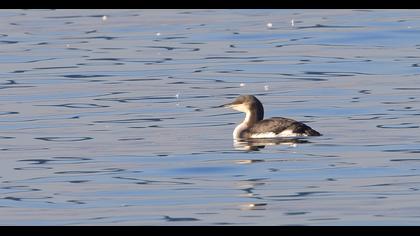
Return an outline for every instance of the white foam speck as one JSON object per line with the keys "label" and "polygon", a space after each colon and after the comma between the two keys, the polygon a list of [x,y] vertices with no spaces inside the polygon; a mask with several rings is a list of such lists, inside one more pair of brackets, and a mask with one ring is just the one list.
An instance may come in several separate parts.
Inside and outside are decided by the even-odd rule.
{"label": "white foam speck", "polygon": [[160,36],[162,34],[159,32],[155,34],[157,35],[155,36]]}
{"label": "white foam speck", "polygon": [[105,14],[102,18],[102,21],[106,21],[107,20],[107,16]]}
{"label": "white foam speck", "polygon": [[240,86],[243,87],[245,86],[245,83],[240,83]]}
{"label": "white foam speck", "polygon": [[294,19],[292,19],[291,21],[291,25],[293,28],[294,24]]}
{"label": "white foam speck", "polygon": [[265,85],[264,88],[265,91],[268,91],[269,90],[269,86],[267,85]]}
{"label": "white foam speck", "polygon": [[267,27],[270,28],[272,28],[273,24],[271,23],[267,23]]}

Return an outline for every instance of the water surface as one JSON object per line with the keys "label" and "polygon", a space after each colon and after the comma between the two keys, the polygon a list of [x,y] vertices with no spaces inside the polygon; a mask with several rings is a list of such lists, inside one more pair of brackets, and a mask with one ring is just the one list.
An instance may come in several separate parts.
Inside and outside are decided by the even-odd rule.
{"label": "water surface", "polygon": [[[420,40],[420,10],[219,10],[0,10],[0,225],[419,225],[420,153],[419,121],[420,113]],[[264,103],[267,117],[281,116],[303,121],[324,135],[310,138],[305,143],[272,145],[253,151],[234,147],[231,132],[244,115],[231,110],[214,107],[231,101],[240,94],[254,94]]]}

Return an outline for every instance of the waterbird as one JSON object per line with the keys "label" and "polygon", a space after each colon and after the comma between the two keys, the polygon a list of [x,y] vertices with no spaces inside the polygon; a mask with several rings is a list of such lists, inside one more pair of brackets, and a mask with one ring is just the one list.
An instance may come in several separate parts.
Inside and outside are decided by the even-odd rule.
{"label": "waterbird", "polygon": [[229,108],[246,113],[245,119],[238,125],[236,127],[233,132],[233,139],[260,138],[295,137],[308,136],[320,136],[321,134],[305,124],[292,119],[280,117],[273,117],[268,119],[264,119],[264,109],[262,104],[254,95],[239,95],[233,102],[219,106]]}

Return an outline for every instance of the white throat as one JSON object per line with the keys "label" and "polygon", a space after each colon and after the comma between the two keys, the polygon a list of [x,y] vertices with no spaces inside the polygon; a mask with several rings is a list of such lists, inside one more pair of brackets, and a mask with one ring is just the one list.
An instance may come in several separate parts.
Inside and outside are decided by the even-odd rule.
{"label": "white throat", "polygon": [[246,111],[246,116],[244,120],[234,129],[233,134],[233,138],[235,139],[239,139],[243,137],[241,136],[243,131],[249,128],[248,125],[248,124],[250,120],[251,115],[250,111]]}

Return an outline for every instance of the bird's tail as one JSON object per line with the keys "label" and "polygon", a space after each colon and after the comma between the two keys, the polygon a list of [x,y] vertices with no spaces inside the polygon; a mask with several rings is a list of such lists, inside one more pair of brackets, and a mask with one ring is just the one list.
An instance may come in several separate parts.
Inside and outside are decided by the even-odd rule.
{"label": "bird's tail", "polygon": [[309,136],[321,136],[321,134],[317,131],[310,128],[311,129],[306,130],[305,133],[306,134]]}

